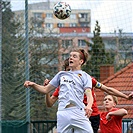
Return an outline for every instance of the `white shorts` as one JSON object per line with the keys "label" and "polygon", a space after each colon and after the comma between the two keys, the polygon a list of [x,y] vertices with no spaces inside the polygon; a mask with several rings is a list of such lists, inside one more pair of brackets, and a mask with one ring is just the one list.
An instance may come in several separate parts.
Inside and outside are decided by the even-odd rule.
{"label": "white shorts", "polygon": [[85,113],[84,109],[80,109],[76,107],[69,107],[71,108],[66,108],[62,110],[59,110],[57,113],[57,132],[60,133],[93,133],[93,130],[91,124],[89,120],[85,115]]}

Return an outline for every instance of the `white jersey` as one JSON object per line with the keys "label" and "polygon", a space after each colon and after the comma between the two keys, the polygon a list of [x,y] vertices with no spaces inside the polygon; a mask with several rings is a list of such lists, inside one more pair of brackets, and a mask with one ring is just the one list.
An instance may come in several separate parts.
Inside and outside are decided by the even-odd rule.
{"label": "white jersey", "polygon": [[80,108],[84,108],[84,106],[85,106],[83,102],[84,94],[86,88],[90,88],[91,90],[92,86],[92,80],[90,76],[91,75],[89,75],[85,72],[81,70],[76,70],[78,71],[61,71],[55,75],[55,76],[50,82],[50,84],[54,86],[55,87],[61,86],[60,87],[60,89],[58,99],[59,99],[58,102],[59,102],[58,105],[58,110],[62,110],[63,109],[68,105],[71,103]]}

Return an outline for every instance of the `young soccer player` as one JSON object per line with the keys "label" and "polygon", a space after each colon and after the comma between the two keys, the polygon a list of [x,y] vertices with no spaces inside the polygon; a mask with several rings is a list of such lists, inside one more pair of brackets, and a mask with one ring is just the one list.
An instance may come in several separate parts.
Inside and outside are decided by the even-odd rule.
{"label": "young soccer player", "polygon": [[115,107],[117,105],[118,101],[117,102],[117,97],[112,95],[109,95],[105,96],[103,103],[105,110],[105,112],[101,112],[100,117],[100,131],[98,132],[103,133],[122,133],[122,120],[123,116],[127,115],[127,110],[126,110],[123,108],[119,109]]}
{"label": "young soccer player", "polygon": [[[90,117],[92,110],[91,108],[93,103],[93,99],[91,91],[92,87],[92,81],[90,75],[89,75],[85,72],[81,70],[81,66],[86,62],[87,58],[87,51],[86,53],[84,49],[73,49],[70,54],[69,61],[69,65],[71,69],[70,71],[61,71],[57,73],[54,77],[49,83],[49,84],[45,86],[39,85],[33,82],[29,81],[25,81],[24,86],[27,87],[31,87],[40,92],[41,93],[45,94],[49,92],[59,86],[60,86],[59,97],[58,95],[59,100],[57,115],[57,132],[60,133],[73,133],[71,132],[78,133],[93,133],[93,128],[92,130],[91,124],[88,118],[86,117]],[[85,93],[87,97],[87,106],[85,106],[83,102],[84,94]]]}

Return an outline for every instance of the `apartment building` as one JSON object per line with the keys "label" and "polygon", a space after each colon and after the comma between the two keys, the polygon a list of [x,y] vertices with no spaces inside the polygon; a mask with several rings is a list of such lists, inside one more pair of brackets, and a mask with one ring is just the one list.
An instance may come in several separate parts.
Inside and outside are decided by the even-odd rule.
{"label": "apartment building", "polygon": [[[59,27],[84,27],[88,28],[88,31],[90,31],[91,25],[91,13],[90,9],[72,9],[72,11],[70,17],[64,20],[61,20],[55,17],[53,13],[53,7],[55,3],[53,2],[39,2],[41,3],[37,3],[29,4],[28,6],[28,10],[29,26],[32,27],[39,29],[45,33],[60,33]],[[22,11],[15,11],[16,17],[19,18],[24,21],[24,11],[20,10]]]}
{"label": "apartment building", "polygon": [[[87,49],[89,48],[86,46],[85,40],[91,42],[93,42],[91,40],[93,37],[93,33],[91,33],[91,10],[89,9],[72,9],[72,12],[69,18],[62,20],[56,18],[53,13],[53,7],[55,3],[51,2],[47,1],[49,2],[44,2],[29,4],[28,6],[28,10],[29,28],[31,28],[34,30],[33,32],[35,36],[42,36],[42,37],[48,34],[50,34],[53,36],[58,36],[60,45],[59,48],[62,52],[59,57],[58,61],[59,66],[62,65],[62,60],[66,59],[68,56],[69,49],[73,46],[74,48],[75,46],[82,47],[83,47]],[[116,62],[120,61],[119,57],[121,56],[122,57],[121,61],[124,61],[125,58],[132,58],[132,51],[130,48],[132,47],[132,43],[131,37],[132,39],[132,33],[123,34],[125,38],[126,36],[126,43],[123,39],[123,42],[120,42],[121,37],[119,36],[119,32],[118,34],[114,33],[101,33],[101,36],[105,45],[105,49],[107,50],[111,50],[115,52],[116,52]],[[19,18],[24,24],[24,10],[20,10],[22,11],[15,11],[15,14],[17,18]],[[61,69],[60,67],[59,70]]]}
{"label": "apartment building", "polygon": [[[70,17],[64,20],[61,20],[55,17],[53,13],[53,8],[56,3],[47,1],[48,2],[44,2],[29,4],[28,7],[28,21],[29,29],[30,29],[34,30],[32,32],[36,38],[38,35],[39,37],[42,36],[42,37],[49,34],[57,36],[61,37],[60,38],[58,43],[59,43],[61,47],[58,49],[62,49],[61,52],[62,50],[61,56],[59,56],[58,63],[59,65],[57,66],[62,66],[62,60],[66,59],[68,57],[69,47],[76,46],[85,46],[85,42],[84,40],[88,41],[89,39],[85,33],[90,33],[91,29],[91,10],[89,9],[72,9],[72,11]],[[23,24],[25,20],[25,11],[23,10],[19,10],[21,11],[15,11],[16,18],[22,22]],[[70,35],[70,34],[74,34],[75,35]],[[61,70],[61,67],[58,69]],[[83,32],[84,36],[82,34]]]}

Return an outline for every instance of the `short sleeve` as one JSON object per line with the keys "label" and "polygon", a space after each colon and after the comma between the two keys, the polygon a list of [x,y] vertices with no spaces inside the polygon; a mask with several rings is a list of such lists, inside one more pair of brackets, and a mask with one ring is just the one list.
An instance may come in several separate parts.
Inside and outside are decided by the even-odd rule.
{"label": "short sleeve", "polygon": [[50,84],[55,87],[58,87],[60,84],[60,80],[61,72],[58,72],[54,77],[49,83]]}
{"label": "short sleeve", "polygon": [[92,89],[92,79],[89,74],[85,73],[84,78],[84,88],[88,88]]}
{"label": "short sleeve", "polygon": [[57,87],[55,91],[54,91],[52,95],[56,97],[58,97],[59,93],[59,87]]}

